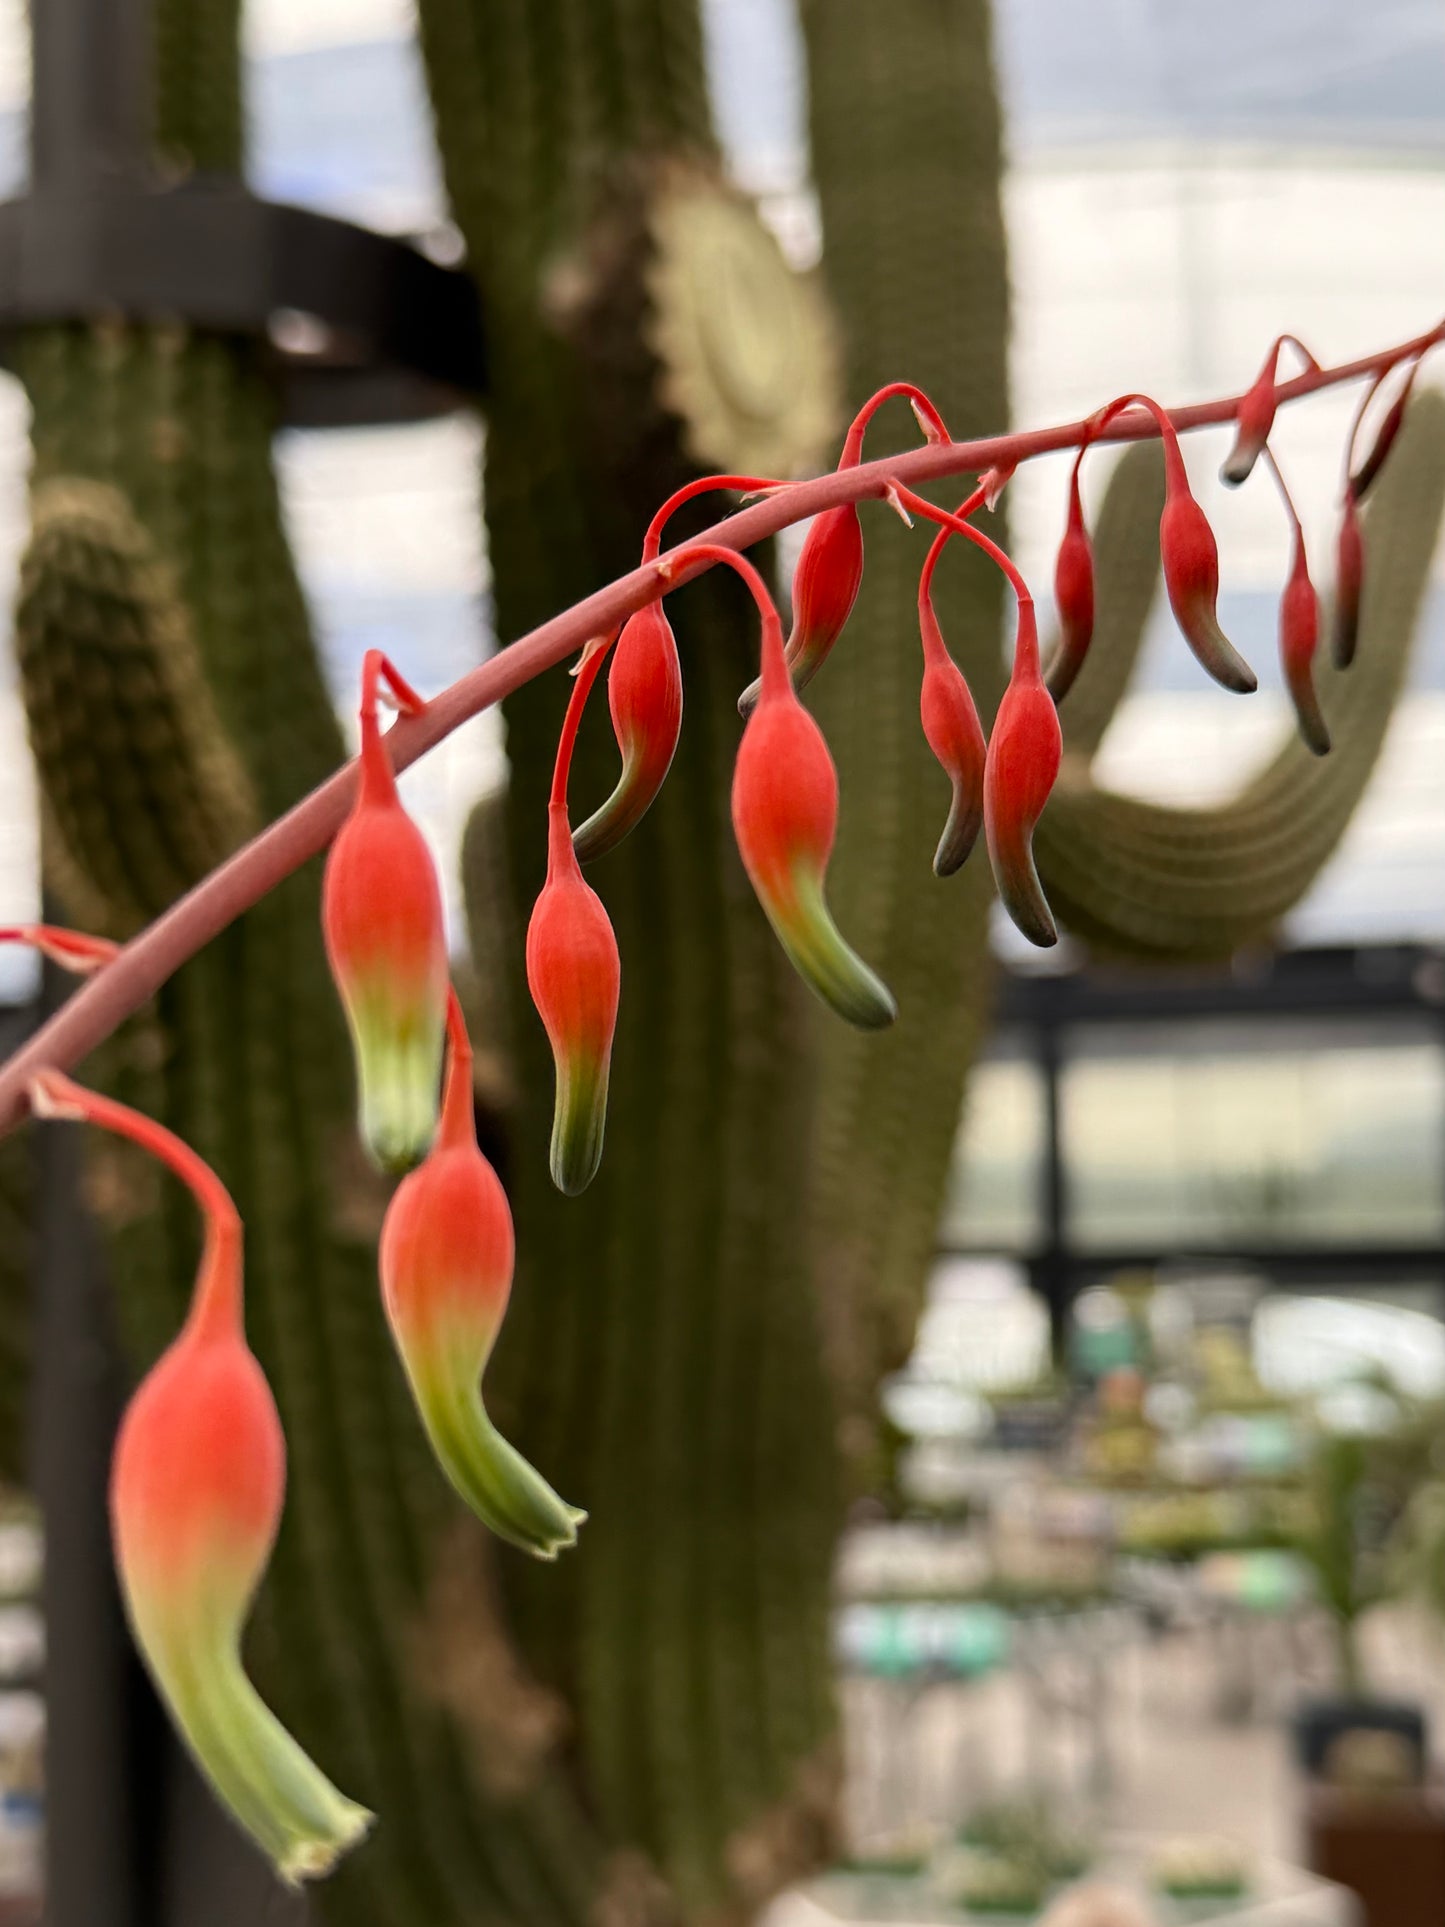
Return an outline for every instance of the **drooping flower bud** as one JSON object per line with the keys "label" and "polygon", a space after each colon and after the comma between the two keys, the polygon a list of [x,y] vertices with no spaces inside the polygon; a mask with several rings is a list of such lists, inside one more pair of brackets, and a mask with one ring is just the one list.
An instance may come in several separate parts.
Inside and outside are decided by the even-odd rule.
{"label": "drooping flower bud", "polygon": [[669,770],[680,734],[683,703],[681,667],[675,637],[659,601],[635,613],[624,625],[614,651],[608,682],[609,709],[624,766],[618,783],[609,799],[574,833],[573,844],[580,861],[588,862],[612,849],[636,825],[656,797]]}
{"label": "drooping flower bud", "polygon": [[763,604],[762,672],[759,698],[745,728],[735,764],[731,799],[732,821],[742,860],[764,911],[791,962],[811,988],[841,1016],[862,1028],[882,1028],[894,1020],[897,1008],[890,991],[846,943],[832,920],[824,895],[825,874],[836,830],[838,799],[836,770],[820,728],[800,703],[789,677],[777,615]]}
{"label": "drooping flower bud", "polygon": [[[1362,501],[1381,470],[1398,436],[1420,365],[1418,360],[1412,363],[1404,383],[1381,419],[1371,446],[1359,468],[1349,478],[1349,485],[1356,502]],[[1373,385],[1356,420],[1355,429],[1356,434],[1369,401],[1384,379],[1383,373]],[[1352,432],[1351,450],[1356,436]]]}
{"label": "drooping flower bud", "polygon": [[378,1164],[392,1172],[409,1168],[424,1152],[435,1130],[449,982],[442,902],[435,866],[422,834],[402,806],[375,716],[377,679],[384,674],[406,709],[420,708],[420,702],[376,651],[369,651],[362,673],[360,778],[355,806],[331,847],[323,879],[322,916],[327,955],[350,1025],[358,1069],[361,1137]]}
{"label": "drooping flower bud", "polygon": [[[854,504],[846,503],[819,513],[810,524],[799,554],[792,585],[793,624],[786,646],[786,658],[795,689],[802,690],[819,671],[849,618],[861,585],[864,561],[861,524]],[[739,699],[739,713],[749,717],[761,694],[761,678],[750,684]]]}
{"label": "drooping flower bud", "polygon": [[1128,407],[1137,404],[1155,417],[1165,458],[1166,496],[1160,522],[1161,559],[1167,592],[1177,622],[1195,656],[1214,679],[1235,693],[1252,693],[1258,686],[1254,673],[1223,634],[1216,613],[1219,579],[1217,546],[1206,516],[1193,496],[1175,428],[1168,414],[1149,396],[1136,392],[1115,399],[1090,419],[1089,428],[1093,437]]}
{"label": "drooping flower bud", "polygon": [[921,723],[928,745],[951,782],[952,794],[948,817],[933,860],[934,873],[942,879],[958,871],[972,851],[983,821],[983,776],[986,748],[983,731],[969,687],[943,640],[931,594],[933,571],[948,537],[945,531],[935,539],[920,577],[918,604],[924,671],[920,700]]}
{"label": "drooping flower bud", "polygon": [[143,1380],[122,1418],[111,1468],[110,1509],[117,1568],[129,1623],[159,1693],[206,1780],[290,1885],[323,1874],[364,1835],[373,1816],[337,1791],[260,1699],[242,1667],[239,1641],[274,1542],[285,1495],[285,1447],[275,1404],[259,1364],[245,1342],[242,1321],[241,1226],[225,1187],[193,1153],[152,1121],[79,1087],[55,1072],[42,1072],[31,1092],[37,1114],[84,1118],[130,1137],[164,1160],[191,1184],[207,1214],[206,1242],[189,1315],[180,1333]]}
{"label": "drooping flower bud", "polygon": [[450,1026],[453,1041],[437,1137],[424,1162],[401,1182],[388,1208],[380,1240],[379,1263],[386,1315],[423,1425],[442,1469],[460,1496],[494,1533],[536,1557],[549,1560],[574,1543],[585,1513],[567,1505],[495,1428],[486,1411],[479,1387],[508,1303],[514,1260],[513,1220],[501,1184],[477,1145],[471,1090],[471,1054],[461,1014],[453,996]]}
{"label": "drooping flower bud", "polygon": [[1337,668],[1346,669],[1353,663],[1357,648],[1364,570],[1364,546],[1354,490],[1347,485],[1342,502],[1341,519],[1337,539],[1335,588],[1332,630],[1332,657]]}
{"label": "drooping flower bud", "polygon": [[1331,744],[1328,728],[1322,713],[1313,678],[1313,664],[1319,636],[1319,600],[1309,574],[1302,533],[1296,527],[1291,570],[1281,599],[1279,636],[1282,670],[1297,716],[1301,737],[1314,755],[1328,754]]}
{"label": "drooping flower bud", "polygon": [[[1257,687],[1256,675],[1221,631],[1216,612],[1219,578],[1217,546],[1208,520],[1184,481],[1170,475],[1160,523],[1161,556],[1167,593],[1178,625],[1198,661],[1219,684],[1236,693],[1252,693]],[[1177,471],[1183,477],[1182,461]]]}
{"label": "drooping flower bud", "polygon": [[1001,900],[1013,921],[1030,941],[1045,947],[1057,942],[1057,930],[1034,866],[1031,837],[1058,775],[1063,743],[1056,709],[1040,675],[1036,623],[1032,600],[1020,599],[1013,671],[989,737],[984,778],[985,829],[990,859]]}
{"label": "drooping flower bud", "polygon": [[579,666],[559,745],[549,806],[548,877],[533,909],[525,946],[529,990],[549,1036],[557,1080],[549,1167],[556,1186],[569,1196],[581,1192],[595,1175],[602,1154],[612,1045],[620,997],[620,961],[615,936],[602,901],[582,877],[570,830],[566,794],[572,751],[583,706],[606,652],[607,642],[590,644]]}
{"label": "drooping flower bud", "polygon": [[1238,486],[1249,476],[1269,437],[1276,413],[1276,373],[1282,340],[1275,342],[1255,382],[1241,399],[1236,416],[1236,434],[1233,446],[1221,469],[1221,478],[1227,485]]}
{"label": "drooping flower bud", "polygon": [[1059,638],[1045,677],[1046,687],[1056,704],[1062,701],[1072,686],[1087,654],[1094,626],[1095,580],[1093,547],[1083,517],[1078,474],[1084,451],[1082,447],[1072,469],[1066,525],[1055,562],[1054,589],[1059,625]]}

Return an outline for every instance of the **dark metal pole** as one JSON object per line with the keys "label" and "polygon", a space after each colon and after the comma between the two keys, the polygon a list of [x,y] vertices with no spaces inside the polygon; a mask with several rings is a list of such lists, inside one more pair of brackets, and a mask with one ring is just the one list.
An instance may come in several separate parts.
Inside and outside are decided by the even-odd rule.
{"label": "dark metal pole", "polygon": [[46,1927],[152,1927],[138,1909],[137,1833],[128,1716],[139,1683],[122,1619],[111,1563],[106,1504],[109,1452],[122,1393],[94,1235],[79,1205],[81,1137],[74,1125],[52,1125],[39,1128],[39,1247],[36,1276],[36,1370],[33,1396],[35,1480],[46,1532],[42,1603],[46,1628]]}
{"label": "dark metal pole", "polygon": [[1061,1093],[1061,1035],[1058,1025],[1046,1019],[1038,1027],[1038,1060],[1045,1100],[1043,1162],[1041,1175],[1043,1234],[1036,1279],[1049,1311],[1054,1360],[1063,1360],[1068,1310],[1072,1295],[1072,1280],[1067,1241],[1066,1208],[1066,1178],[1062,1140]]}
{"label": "dark metal pole", "polygon": [[31,151],[34,183],[48,186],[109,176],[142,176],[150,170],[150,0],[32,0],[33,73]]}

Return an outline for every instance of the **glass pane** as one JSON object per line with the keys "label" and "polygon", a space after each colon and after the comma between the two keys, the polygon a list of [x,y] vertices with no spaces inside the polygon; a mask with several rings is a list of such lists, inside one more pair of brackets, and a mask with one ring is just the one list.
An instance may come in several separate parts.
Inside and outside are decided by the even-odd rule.
{"label": "glass pane", "polygon": [[1002,1045],[975,1066],[969,1077],[963,1117],[955,1144],[940,1232],[944,1248],[1023,1250],[1033,1247],[1041,1237],[1041,1190],[1046,1108],[1043,1082],[1035,1062]]}
{"label": "glass pane", "polygon": [[1445,1151],[1445,1058],[1433,1033],[1423,1025],[1269,1023],[1107,1027],[1094,1031],[1068,1056],[1060,1093],[1070,1235],[1082,1249],[1331,1243],[1418,1244],[1441,1236]]}

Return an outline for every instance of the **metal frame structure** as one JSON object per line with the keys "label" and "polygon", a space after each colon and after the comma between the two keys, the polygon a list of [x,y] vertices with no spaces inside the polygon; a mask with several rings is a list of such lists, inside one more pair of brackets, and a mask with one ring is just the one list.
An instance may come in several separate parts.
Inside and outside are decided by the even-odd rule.
{"label": "metal frame structure", "polygon": [[[1287,1018],[1425,1017],[1436,1030],[1445,1052],[1445,955],[1429,947],[1326,948],[1240,957],[1211,971],[1141,971],[1095,965],[1061,974],[1009,974],[1003,979],[996,1015],[997,1026],[1022,1037],[1043,1082],[1045,1121],[1041,1182],[1041,1238],[1022,1258],[1034,1287],[1047,1304],[1056,1340],[1062,1337],[1073,1298],[1090,1282],[1111,1273],[1193,1260],[1210,1266],[1239,1265],[1276,1285],[1424,1281],[1437,1287],[1445,1315],[1445,1245],[1327,1243],[1198,1245],[1146,1243],[1110,1250],[1076,1250],[1068,1234],[1068,1167],[1062,1138],[1061,1089],[1067,1058],[1066,1038],[1095,1027],[1225,1018],[1259,1022]],[[954,1244],[949,1255],[975,1255],[972,1248]]]}

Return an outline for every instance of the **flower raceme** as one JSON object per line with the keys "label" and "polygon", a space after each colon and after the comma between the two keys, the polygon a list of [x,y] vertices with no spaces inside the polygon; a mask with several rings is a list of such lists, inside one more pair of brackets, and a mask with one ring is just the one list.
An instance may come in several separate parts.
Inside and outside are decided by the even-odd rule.
{"label": "flower raceme", "polygon": [[355,805],[332,845],[323,877],[322,918],[327,955],[349,1022],[357,1060],[361,1136],[377,1163],[388,1171],[405,1171],[425,1152],[435,1129],[449,986],[448,962],[441,897],[435,867],[422,834],[403,807],[377,722],[378,683],[383,676],[403,709],[414,713],[422,702],[376,650],[365,656],[362,677],[360,771]]}
{"label": "flower raceme", "polygon": [[526,939],[526,972],[531,996],[545,1027],[553,1054],[556,1080],[550,1164],[553,1181],[565,1194],[576,1195],[593,1180],[602,1154],[612,1047],[620,998],[620,962],[615,935],[601,900],[583,878],[571,835],[567,799],[568,776],[581,713],[612,639],[604,638],[589,644],[580,660],[559,743],[550,800],[547,879],[532,911]]}
{"label": "flower raceme", "polygon": [[285,1492],[285,1447],[275,1404],[260,1366],[245,1342],[242,1315],[241,1226],[231,1199],[211,1169],[169,1132],[126,1107],[81,1088],[56,1071],[42,1071],[31,1088],[36,1115],[83,1119],[129,1137],[170,1166],[190,1185],[206,1216],[206,1240],[189,1313],[181,1331],[139,1386],[122,1419],[113,1457],[110,1504],[115,1557],[128,1620],[156,1687],[201,1770],[225,1805],[290,1885],[322,1874],[368,1830],[372,1815],[339,1793],[260,1699],[241,1665],[241,1631],[274,1544]]}
{"label": "flower raceme", "polygon": [[450,1052],[438,1131],[425,1161],[403,1179],[388,1208],[381,1235],[379,1259],[384,1309],[417,1409],[439,1463],[458,1494],[494,1533],[536,1557],[549,1560],[574,1543],[585,1513],[567,1505],[492,1425],[482,1400],[480,1382],[507,1307],[513,1270],[514,1236],[510,1210],[500,1182],[477,1144],[471,1086],[472,1054],[454,992],[449,1005]]}

